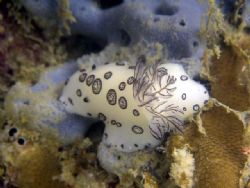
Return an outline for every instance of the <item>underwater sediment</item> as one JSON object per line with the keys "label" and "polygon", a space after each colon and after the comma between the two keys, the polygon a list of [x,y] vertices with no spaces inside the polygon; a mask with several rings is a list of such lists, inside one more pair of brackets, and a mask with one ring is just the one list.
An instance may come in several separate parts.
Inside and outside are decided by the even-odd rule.
{"label": "underwater sediment", "polygon": [[[250,70],[249,1],[233,0],[191,0],[185,1],[113,0],[88,0],[84,1],[70,0],[24,0],[12,1],[0,0],[0,187],[40,188],[65,187],[79,188],[84,187],[178,187],[187,188],[196,187],[233,188],[250,186],[250,138],[249,130],[250,120]],[[109,112],[114,112],[110,118]]]}

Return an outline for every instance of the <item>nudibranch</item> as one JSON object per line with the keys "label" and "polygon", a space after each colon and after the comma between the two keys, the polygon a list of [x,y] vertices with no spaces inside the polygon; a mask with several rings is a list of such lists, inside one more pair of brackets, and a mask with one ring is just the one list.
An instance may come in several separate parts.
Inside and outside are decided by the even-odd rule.
{"label": "nudibranch", "polygon": [[166,132],[182,132],[185,126],[184,121],[190,116],[200,110],[210,97],[205,87],[191,79],[186,73],[180,64],[164,63],[157,62],[152,65],[147,65],[146,60],[144,56],[140,56],[133,67],[126,62],[109,63],[99,66],[85,67],[74,74],[65,84],[60,100],[64,105],[66,110],[71,113],[75,113],[84,116],[98,118],[106,124],[102,141],[108,146],[114,147],[123,152],[131,152],[142,149],[155,147],[161,143]]}

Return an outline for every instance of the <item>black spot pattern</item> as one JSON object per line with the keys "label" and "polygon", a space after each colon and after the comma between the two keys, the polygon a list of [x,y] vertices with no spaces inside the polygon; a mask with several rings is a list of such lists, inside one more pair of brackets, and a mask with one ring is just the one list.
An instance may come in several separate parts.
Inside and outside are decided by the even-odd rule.
{"label": "black spot pattern", "polygon": [[125,82],[121,82],[119,85],[119,90],[122,91],[125,89],[126,85],[126,83]]}
{"label": "black spot pattern", "polygon": [[179,78],[183,81],[184,81],[188,80],[188,76],[184,75],[183,75]]}
{"label": "black spot pattern", "polygon": [[122,150],[124,147],[124,145],[122,143],[121,146]]}
{"label": "black spot pattern", "polygon": [[123,62],[116,62],[116,65],[119,66],[124,66],[126,64]]}
{"label": "black spot pattern", "polygon": [[96,69],[96,65],[94,63],[92,66],[92,70],[95,70]]}
{"label": "black spot pattern", "polygon": [[88,101],[89,103],[89,99],[86,97],[82,100],[87,103]]}
{"label": "black spot pattern", "polygon": [[121,123],[114,120],[111,120],[111,124],[117,126],[118,127],[122,127],[122,124]]}
{"label": "black spot pattern", "polygon": [[205,106],[208,102],[208,100],[205,100],[204,102]]}
{"label": "black spot pattern", "polygon": [[122,97],[119,98],[118,102],[121,109],[126,109],[127,107],[127,102],[126,98],[122,96]]}
{"label": "black spot pattern", "polygon": [[132,76],[127,79],[127,84],[131,85],[132,84],[134,83],[135,78]]}
{"label": "black spot pattern", "polygon": [[134,117],[135,116],[139,116],[140,114],[138,110],[134,109],[133,112]]}
{"label": "black spot pattern", "polygon": [[197,112],[198,111],[200,110],[200,106],[197,104],[196,103],[193,107],[193,110]]}
{"label": "black spot pattern", "polygon": [[107,120],[106,116],[102,113],[98,113],[98,118],[102,121],[106,121]]}
{"label": "black spot pattern", "polygon": [[122,127],[122,124],[120,122],[116,122],[116,126],[118,127]]}
{"label": "black spot pattern", "polygon": [[138,147],[138,144],[134,144],[135,147]]}
{"label": "black spot pattern", "polygon": [[69,103],[73,106],[74,104],[72,99],[70,98],[68,98]]}
{"label": "black spot pattern", "polygon": [[109,91],[107,93],[106,98],[109,104],[111,105],[115,105],[117,101],[117,95],[115,90],[113,89],[109,89]]}
{"label": "black spot pattern", "polygon": [[183,93],[181,97],[183,99],[181,100],[186,100],[186,93]]}
{"label": "black spot pattern", "polygon": [[112,73],[113,72],[109,71],[104,74],[104,78],[108,80],[109,79],[112,77]]}
{"label": "black spot pattern", "polygon": [[132,127],[132,131],[136,134],[143,134],[144,131],[143,128],[139,127],[141,126],[133,125]]}
{"label": "black spot pattern", "polygon": [[92,84],[95,78],[95,76],[93,75],[89,75],[87,79],[86,80],[86,84],[89,86]]}
{"label": "black spot pattern", "polygon": [[80,82],[84,82],[87,76],[87,73],[84,73],[79,76],[79,80]]}
{"label": "black spot pattern", "polygon": [[114,125],[116,125],[116,121],[115,120],[111,120],[111,124]]}
{"label": "black spot pattern", "polygon": [[97,78],[99,79],[95,79],[92,85],[92,92],[95,94],[99,94],[101,92],[102,88],[102,83],[101,79]]}
{"label": "black spot pattern", "polygon": [[76,95],[79,97],[83,96],[82,95],[82,91],[79,89],[76,90]]}
{"label": "black spot pattern", "polygon": [[92,114],[91,113],[87,113],[87,116],[92,116]]}

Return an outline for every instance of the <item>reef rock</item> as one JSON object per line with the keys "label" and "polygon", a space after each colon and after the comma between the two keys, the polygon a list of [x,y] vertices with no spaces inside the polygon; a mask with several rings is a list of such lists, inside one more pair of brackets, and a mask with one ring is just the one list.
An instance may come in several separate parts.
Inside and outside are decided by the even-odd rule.
{"label": "reef rock", "polygon": [[63,143],[70,143],[74,141],[83,137],[88,128],[91,123],[90,119],[83,118],[79,116],[67,114],[57,100],[58,97],[63,84],[66,80],[77,68],[76,63],[69,63],[45,72],[41,77],[40,81],[32,86],[31,85],[19,82],[10,90],[6,98],[5,103],[6,116],[14,122],[18,122],[18,124],[28,124],[34,129],[41,131],[41,129],[49,129],[57,135],[58,135]]}
{"label": "reef rock", "polygon": [[[182,0],[176,1],[172,0],[168,1],[154,1],[146,0],[140,1],[132,0],[116,1],[118,2],[108,6],[103,0],[99,4],[91,0],[69,0],[69,6],[75,21],[69,25],[73,34],[79,34],[93,38],[103,44],[117,43],[123,45],[132,45],[142,40],[149,42],[158,42],[162,44],[166,47],[166,51],[169,57],[179,59],[185,57],[201,57],[203,52],[205,43],[200,37],[199,33],[202,19],[205,18],[206,11],[208,7],[206,3],[202,3],[197,0]],[[50,17],[58,13],[61,1],[51,0],[38,1],[34,0],[23,0],[21,1],[28,11],[32,13],[35,16],[46,20]],[[58,19],[58,15],[53,17]]]}

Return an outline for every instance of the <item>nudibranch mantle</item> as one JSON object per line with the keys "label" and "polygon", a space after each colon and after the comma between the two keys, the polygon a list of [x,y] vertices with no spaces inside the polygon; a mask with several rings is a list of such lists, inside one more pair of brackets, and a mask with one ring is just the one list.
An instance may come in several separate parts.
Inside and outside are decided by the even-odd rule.
{"label": "nudibranch mantle", "polygon": [[160,144],[163,139],[166,132],[174,132],[182,131],[184,127],[184,120],[194,113],[199,111],[201,107],[205,104],[209,97],[208,93],[205,87],[194,81],[187,75],[181,65],[173,64],[169,63],[165,64],[156,63],[149,66],[146,65],[144,57],[140,57],[135,66],[131,66],[126,62],[108,63],[104,65],[88,67],[82,69],[75,73],[65,84],[60,100],[64,105],[67,111],[71,113],[75,113],[84,116],[98,118],[106,124],[103,138],[103,142],[108,145],[116,148],[121,151],[128,152],[154,147]]}

